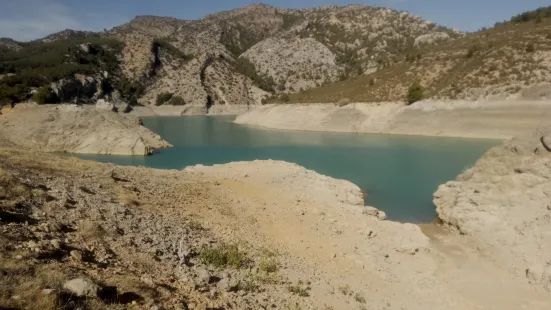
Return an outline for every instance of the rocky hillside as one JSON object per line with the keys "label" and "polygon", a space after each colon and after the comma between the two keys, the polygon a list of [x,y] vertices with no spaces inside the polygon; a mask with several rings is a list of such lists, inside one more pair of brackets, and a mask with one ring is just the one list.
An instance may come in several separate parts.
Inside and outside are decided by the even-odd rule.
{"label": "rocky hillside", "polygon": [[[342,7],[338,6],[301,10],[280,9],[260,4],[255,4],[243,8],[211,15],[196,21],[185,21],[171,18],[148,16],[137,17],[128,23],[114,29],[111,33],[127,42],[131,42],[132,50],[125,50],[124,54],[126,75],[136,78],[149,68],[151,56],[147,48],[153,38],[163,37],[178,50],[204,59],[205,53],[218,59],[232,67],[228,75],[221,72],[220,77],[242,80],[240,84],[249,84],[250,80],[265,91],[279,93],[292,92],[308,89],[351,76],[373,71],[390,55],[399,55],[417,46],[423,46],[461,36],[458,32],[435,25],[418,17],[388,9],[357,5]],[[206,85],[205,90],[216,103],[226,102],[212,91],[213,86]],[[239,93],[244,99],[248,93],[243,90]],[[214,78],[214,82],[221,82],[226,80]],[[237,78],[243,74],[249,79]],[[217,68],[211,73],[216,76]],[[154,92],[162,87],[155,86]]]}
{"label": "rocky hillside", "polygon": [[12,39],[6,38],[0,38],[0,51],[8,51],[17,50],[21,49],[21,43],[18,42]]}
{"label": "rocky hillside", "polygon": [[312,90],[289,96],[292,102],[336,102],[344,98],[360,102],[395,101],[403,101],[410,86],[419,81],[424,90],[424,98],[477,100],[482,99],[534,99],[551,98],[551,42],[551,9],[541,9],[536,11],[524,13],[514,17],[508,22],[496,24],[493,28],[483,30],[435,45],[416,48],[397,56],[390,56],[383,61],[378,71],[352,78],[346,81],[334,83]]}
{"label": "rocky hillside", "polygon": [[[140,84],[145,91],[138,94],[140,102],[146,104],[164,104],[156,97],[177,98],[167,104],[221,105],[228,104],[260,104],[266,97],[305,90],[350,77],[376,71],[380,66],[416,47],[423,47],[463,36],[459,32],[441,27],[405,12],[400,13],[389,9],[361,5],[337,6],[298,10],[281,9],[261,4],[254,4],[243,8],[211,15],[199,20],[188,21],[169,17],[139,16],[127,23],[108,31],[100,33],[66,30],[28,44],[35,47],[41,44],[62,44],[58,42],[76,41],[80,44],[107,37],[123,42],[124,46],[117,54],[116,68],[105,70],[110,75]],[[38,85],[23,85],[25,95],[17,96],[19,101],[29,99]],[[16,58],[12,54],[5,52],[0,55],[0,62],[4,64]],[[16,70],[4,70],[0,74],[22,73]],[[3,45],[15,47],[9,41],[3,40]],[[9,100],[12,104],[18,100]]]}

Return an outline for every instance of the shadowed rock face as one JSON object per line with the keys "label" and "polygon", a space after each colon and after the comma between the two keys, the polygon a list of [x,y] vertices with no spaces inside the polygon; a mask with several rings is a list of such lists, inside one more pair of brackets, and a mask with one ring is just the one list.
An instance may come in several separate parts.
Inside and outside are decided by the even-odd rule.
{"label": "shadowed rock face", "polygon": [[551,283],[549,263],[551,258],[551,152],[547,143],[551,137],[551,129],[541,128],[530,134],[518,137],[503,145],[492,149],[472,167],[459,176],[456,180],[440,186],[434,196],[434,200],[439,217],[446,223],[468,236],[495,260],[518,276],[525,276],[530,283],[542,286],[551,292]]}

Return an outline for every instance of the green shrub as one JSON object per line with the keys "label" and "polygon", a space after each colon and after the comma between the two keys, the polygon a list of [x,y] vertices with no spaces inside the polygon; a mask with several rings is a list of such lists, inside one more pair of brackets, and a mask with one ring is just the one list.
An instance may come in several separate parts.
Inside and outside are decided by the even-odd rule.
{"label": "green shrub", "polygon": [[158,106],[162,105],[168,101],[173,97],[173,94],[169,92],[162,92],[164,93],[160,93],[157,95],[155,104]]}
{"label": "green shrub", "polygon": [[286,102],[284,103],[290,102],[290,98],[288,94],[282,94],[279,98],[279,100],[282,102]]}
{"label": "green shrub", "polygon": [[120,92],[123,98],[130,100],[136,99],[140,97],[145,91],[145,86],[139,81],[134,80],[130,80],[125,77],[119,79],[116,85],[116,87]]}
{"label": "green shrub", "polygon": [[278,266],[277,262],[273,259],[265,259],[260,262],[259,267],[260,270],[265,272],[268,273],[273,273],[277,271],[278,270]]}
{"label": "green shrub", "polygon": [[38,88],[34,94],[32,96],[32,100],[39,104],[54,103],[58,101],[58,99],[56,95],[49,86],[44,86],[39,88]]}
{"label": "green shrub", "polygon": [[292,285],[288,287],[288,291],[292,293],[301,297],[306,297],[310,296],[309,292],[309,288],[304,288],[299,285]]}
{"label": "green shrub", "polygon": [[547,6],[549,7],[542,7],[535,10],[525,12],[515,16],[511,18],[511,22],[516,23],[524,23],[532,21],[541,22],[543,18],[547,18],[551,17],[551,6]]}
{"label": "green shrub", "polygon": [[222,244],[215,247],[203,248],[198,258],[205,264],[213,266],[218,268],[227,267],[232,267],[236,269],[240,268],[245,267],[249,264],[249,260],[244,252],[240,251],[237,245],[230,245]]}
{"label": "green shrub", "polygon": [[359,293],[356,293],[354,297],[355,300],[359,303],[365,304],[366,303],[366,299]]}
{"label": "green shrub", "polygon": [[239,57],[234,65],[239,72],[248,77],[260,88],[268,92],[274,93],[275,82],[271,76],[267,75],[260,75],[257,73],[255,65],[248,58],[244,57]]}
{"label": "green shrub", "polygon": [[408,105],[409,105],[415,102],[422,100],[424,96],[424,89],[418,81],[416,81],[409,89],[408,91],[406,100]]}
{"label": "green shrub", "polygon": [[478,46],[471,46],[468,50],[466,57],[468,58],[472,58],[479,50]]}
{"label": "green shrub", "polygon": [[172,105],[177,106],[185,105],[186,103],[182,97],[177,95],[178,96],[173,96],[167,103],[168,105]]}
{"label": "green shrub", "polygon": [[157,54],[160,47],[161,48],[165,50],[172,55],[187,61],[194,59],[194,55],[189,54],[185,54],[184,52],[177,48],[171,43],[169,38],[157,38],[153,40],[151,48],[152,53]]}

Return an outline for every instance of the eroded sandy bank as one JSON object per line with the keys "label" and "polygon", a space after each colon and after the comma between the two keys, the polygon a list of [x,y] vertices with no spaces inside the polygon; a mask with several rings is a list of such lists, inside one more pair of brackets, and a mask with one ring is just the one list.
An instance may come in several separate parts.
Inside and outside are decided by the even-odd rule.
{"label": "eroded sandy bank", "polygon": [[253,125],[276,129],[371,133],[478,138],[501,139],[509,139],[516,135],[526,133],[548,120],[551,115],[551,102],[541,101],[472,102],[462,101],[434,102],[422,101],[407,107],[402,103],[375,103],[371,104],[355,103],[342,107],[331,104],[316,104],[264,105],[237,117],[235,123]]}
{"label": "eroded sandy bank", "polygon": [[529,134],[517,137],[501,146],[495,147],[485,154],[474,166],[463,173],[456,179],[440,186],[434,196],[434,201],[438,215],[445,222],[467,236],[482,252],[516,277],[520,278],[536,286],[541,286],[551,293],[551,128],[539,128]]}
{"label": "eroded sandy bank", "polygon": [[58,152],[115,155],[129,155],[142,156],[151,154],[157,149],[172,146],[160,137],[141,125],[139,119],[134,115],[96,109],[96,106],[58,105],[17,104],[13,109],[5,111],[0,117],[0,134],[1,138],[21,147],[49,152]]}

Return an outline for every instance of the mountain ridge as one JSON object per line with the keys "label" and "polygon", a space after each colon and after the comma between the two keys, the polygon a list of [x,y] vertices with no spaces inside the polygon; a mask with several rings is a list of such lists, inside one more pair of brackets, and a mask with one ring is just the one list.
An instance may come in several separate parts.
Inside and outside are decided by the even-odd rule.
{"label": "mountain ridge", "polygon": [[[350,84],[359,79],[370,85],[374,79],[387,83],[381,76],[393,69],[407,75],[411,74],[396,69],[404,66],[404,61],[423,62],[420,57],[428,49],[438,50],[442,46],[453,46],[454,42],[462,42],[475,36],[438,25],[409,13],[381,7],[365,5],[330,6],[300,9],[285,9],[259,3],[255,3],[241,8],[210,14],[198,20],[185,20],[172,17],[141,15],[109,30],[96,33],[81,31],[65,30],[37,40],[33,44],[73,39],[86,40],[92,37],[105,37],[121,41],[124,45],[119,55],[115,79],[122,79],[141,84],[144,91],[139,94],[139,102],[143,104],[157,104],[156,98],[163,94],[182,97],[184,103],[204,106],[240,104],[255,105],[291,94],[292,101],[317,101],[317,96],[308,96],[308,92],[315,92],[319,89],[332,88],[340,83]],[[396,94],[388,95],[381,91],[377,96],[358,97],[365,101],[395,100],[403,95],[408,85],[393,83],[390,78],[388,85],[397,89]],[[12,50],[26,47],[29,43],[0,40],[0,50],[11,42]],[[425,66],[414,75],[417,79],[435,75],[430,66]],[[356,97],[337,90],[338,97]],[[336,96],[329,96],[328,101],[339,101]],[[436,89],[428,89],[431,95],[436,94]],[[449,70],[457,70],[456,62]],[[31,94],[34,89],[28,88],[26,94]],[[0,74],[18,74],[4,71]],[[407,79],[408,84],[415,79]],[[453,54],[450,48],[446,53]]]}

